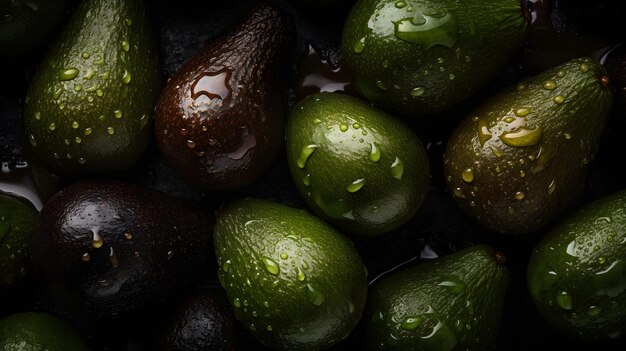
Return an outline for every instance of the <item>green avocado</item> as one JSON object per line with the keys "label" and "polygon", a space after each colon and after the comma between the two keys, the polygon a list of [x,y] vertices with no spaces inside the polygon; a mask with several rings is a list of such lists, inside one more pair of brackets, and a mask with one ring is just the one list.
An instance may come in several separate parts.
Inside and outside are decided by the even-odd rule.
{"label": "green avocado", "polygon": [[626,331],[626,191],[621,191],[587,205],[557,225],[533,250],[528,269],[528,285],[531,297],[541,315],[552,325],[559,330],[576,338],[591,340],[614,339],[621,337]]}
{"label": "green avocado", "polygon": [[378,105],[396,113],[413,116],[437,113],[447,109],[469,97],[496,76],[510,58],[522,47],[528,32],[528,25],[522,14],[520,0],[359,0],[353,8],[345,24],[341,46],[345,62],[352,72],[356,88],[364,97]]}
{"label": "green avocado", "polygon": [[0,319],[0,350],[7,351],[86,351],[89,349],[76,333],[66,322],[45,313],[19,313]]}
{"label": "green avocado", "polygon": [[0,290],[14,286],[27,272],[28,268],[28,259],[29,245],[34,228],[38,215],[37,211],[23,201],[14,197],[0,193]]}
{"label": "green avocado", "polygon": [[403,351],[411,350],[428,351],[475,350],[494,350],[508,279],[508,272],[504,265],[504,255],[483,245],[477,245],[435,260],[401,270],[385,278],[370,291],[364,318],[365,332],[368,350]]}
{"label": "green avocado", "polygon": [[151,122],[154,103],[159,92],[160,76],[157,60],[157,52],[150,24],[142,0],[85,0],[77,8],[62,34],[46,55],[31,82],[25,102],[24,123],[27,140],[41,158],[49,165],[62,173],[77,174],[90,172],[123,170],[135,162],[145,150],[152,134]]}
{"label": "green avocado", "polygon": [[583,189],[589,162],[594,158],[613,100],[613,91],[608,87],[609,81],[601,66],[587,58],[578,58],[565,63],[509,88],[481,105],[463,120],[449,139],[444,158],[444,171],[449,189],[462,209],[474,219],[492,231],[509,234],[522,234],[535,231],[543,227],[572,205]]}
{"label": "green avocado", "polygon": [[318,350],[330,347],[348,336],[361,317],[367,294],[366,270],[352,242],[321,220],[304,211],[261,200],[248,198],[230,203],[219,212],[214,234],[215,250],[219,266],[219,279],[235,311],[235,316],[258,340],[275,349],[284,350]]}
{"label": "green avocado", "polygon": [[367,235],[374,235],[387,232],[407,222],[419,209],[425,197],[429,182],[429,166],[427,156],[421,142],[411,129],[399,120],[359,99],[338,93],[320,93],[308,97],[295,107],[289,119],[287,129],[287,159],[292,176],[299,191],[309,206],[315,213],[331,222],[346,232]]}

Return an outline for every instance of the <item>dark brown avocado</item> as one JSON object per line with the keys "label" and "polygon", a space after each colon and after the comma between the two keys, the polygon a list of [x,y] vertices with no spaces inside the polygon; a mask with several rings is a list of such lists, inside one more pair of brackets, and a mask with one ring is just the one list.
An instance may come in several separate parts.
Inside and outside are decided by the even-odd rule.
{"label": "dark brown avocado", "polygon": [[272,162],[284,140],[284,122],[286,113],[285,96],[280,77],[282,64],[281,56],[290,41],[292,30],[291,22],[279,9],[267,4],[260,4],[247,17],[229,33],[208,44],[192,58],[170,79],[161,95],[156,109],[155,130],[157,143],[163,156],[176,171],[195,184],[210,190],[226,190],[240,187],[254,181]]}
{"label": "dark brown avocado", "polygon": [[211,236],[214,220],[213,216],[193,204],[128,183],[104,180],[74,183],[53,196],[42,210],[31,245],[34,265],[37,270],[47,280],[52,281],[65,290],[75,292],[73,304],[95,317],[112,317],[136,311],[167,296],[170,292],[208,272],[214,259],[212,255]]}

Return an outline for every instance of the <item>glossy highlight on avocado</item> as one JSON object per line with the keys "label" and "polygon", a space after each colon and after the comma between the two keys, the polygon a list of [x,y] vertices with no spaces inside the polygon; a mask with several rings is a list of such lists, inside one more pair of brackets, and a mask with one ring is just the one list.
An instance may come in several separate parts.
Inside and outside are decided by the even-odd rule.
{"label": "glossy highlight on avocado", "polygon": [[78,308],[97,318],[117,317],[137,311],[168,296],[170,292],[189,283],[199,281],[203,272],[211,267],[211,234],[214,220],[211,214],[197,205],[128,183],[110,180],[79,181],[63,189],[49,200],[42,210],[31,245],[33,265],[50,284],[56,284],[71,293],[69,304],[71,308]]}
{"label": "glossy highlight on avocado", "polygon": [[347,232],[368,235],[375,235],[387,232],[405,223],[417,212],[423,202],[429,183],[429,166],[427,156],[419,138],[404,123],[385,112],[375,108],[360,99],[337,93],[319,93],[309,97],[295,107],[289,119],[287,130],[287,158],[292,177],[300,193],[313,211]]}
{"label": "glossy highlight on avocado", "polygon": [[261,342],[275,349],[284,350],[316,350],[328,348],[348,336],[359,320],[364,306],[367,292],[366,270],[352,242],[327,224],[305,211],[266,201],[247,198],[229,203],[219,212],[214,234],[215,250],[219,267],[219,281],[226,291],[237,318]]}
{"label": "glossy highlight on avocado", "polygon": [[353,73],[354,83],[360,93],[375,104],[393,112],[411,117],[441,112],[466,99],[489,82],[524,43],[528,25],[523,17],[520,2],[515,0],[497,0],[493,1],[471,0],[466,1],[444,0],[360,0],[355,5],[346,21],[341,44],[342,54],[347,65]]}
{"label": "glossy highlight on avocado", "polygon": [[95,172],[109,172],[126,169],[142,155],[149,143],[152,132],[152,112],[160,86],[160,74],[157,59],[157,52],[151,26],[142,0],[86,0],[79,5],[63,32],[44,58],[33,77],[25,100],[24,125],[26,139],[38,156],[54,169],[65,174],[81,174]]}
{"label": "glossy highlight on avocado", "polygon": [[555,328],[575,338],[590,340],[608,340],[620,338],[626,331],[626,191],[620,191],[585,206],[557,225],[534,249],[529,263],[527,276],[530,295],[540,314]]}
{"label": "glossy highlight on avocado", "polygon": [[440,258],[392,273],[372,288],[369,296],[364,319],[368,350],[403,351],[407,350],[436,351],[467,350],[494,350],[508,279],[508,271],[503,265],[503,255],[483,245],[476,245]]}
{"label": "glossy highlight on avocado", "polygon": [[281,76],[282,57],[291,40],[292,24],[286,14],[272,5],[265,3],[254,8],[242,22],[229,33],[208,44],[182,67],[168,82],[158,102],[155,118],[155,136],[162,155],[176,171],[195,184],[209,190],[229,190],[249,184],[265,171],[274,159],[283,141],[286,104]]}
{"label": "glossy highlight on avocado", "polygon": [[572,205],[583,188],[589,162],[594,158],[607,117],[613,102],[613,93],[601,66],[587,58],[580,58],[551,69],[509,88],[482,104],[463,120],[449,139],[444,159],[444,171],[449,190],[463,210],[479,223],[493,231],[508,234],[521,234],[535,231],[543,227]]}

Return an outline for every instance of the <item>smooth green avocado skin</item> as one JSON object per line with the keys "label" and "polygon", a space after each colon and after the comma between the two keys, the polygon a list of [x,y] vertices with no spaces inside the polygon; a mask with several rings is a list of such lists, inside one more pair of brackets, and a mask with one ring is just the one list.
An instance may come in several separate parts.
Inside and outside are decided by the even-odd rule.
{"label": "smooth green avocado skin", "polygon": [[89,350],[83,341],[67,323],[57,318],[45,313],[34,313],[33,312],[16,314],[0,319],[0,350],[5,351],[86,351]]}
{"label": "smooth green avocado skin", "polygon": [[29,263],[29,244],[34,230],[34,226],[37,220],[38,212],[29,204],[22,200],[8,194],[0,193],[0,291],[13,287],[27,274]]}

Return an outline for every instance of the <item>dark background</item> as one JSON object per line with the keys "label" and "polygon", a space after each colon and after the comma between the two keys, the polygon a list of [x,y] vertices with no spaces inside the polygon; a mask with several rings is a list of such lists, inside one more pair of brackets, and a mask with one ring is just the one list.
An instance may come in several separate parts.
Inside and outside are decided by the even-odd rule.
{"label": "dark background", "polygon": [[[442,116],[408,121],[427,147],[431,165],[432,181],[427,199],[416,217],[399,229],[379,237],[366,239],[353,237],[373,280],[399,266],[417,264],[422,260],[444,255],[476,243],[486,243],[505,251],[512,278],[502,318],[498,350],[539,350],[558,344],[558,349],[579,350],[626,350],[626,341],[588,343],[568,339],[547,327],[537,314],[528,296],[525,278],[526,265],[532,248],[547,230],[522,237],[505,237],[485,231],[463,215],[447,191],[442,173],[442,156],[447,138],[458,121],[483,100],[498,90],[543,69],[580,55],[602,56],[603,49],[622,42],[626,23],[625,3],[621,0],[576,0],[546,1],[534,0],[525,4],[536,16],[528,44],[486,90]],[[0,189],[27,197],[37,205],[63,186],[75,180],[53,175],[22,147],[21,115],[23,99],[32,73],[45,51],[44,46],[17,62],[0,62],[0,160],[2,164],[0,175]],[[207,41],[227,31],[256,2],[251,0],[207,1],[176,0],[154,0],[151,7],[155,28],[159,41],[164,79],[172,74]],[[0,316],[27,310],[44,310],[60,315],[74,324],[96,350],[150,350],[149,341],[154,338],[160,318],[167,315],[169,307],[179,297],[174,297],[155,308],[124,319],[106,322],[93,322],[57,309],[47,301],[45,287],[41,287],[35,278],[30,277],[17,292],[0,302]],[[298,86],[305,71],[336,70],[340,64],[338,45],[344,20],[351,5],[319,11],[307,8],[296,0],[275,0],[279,5],[295,17],[299,37],[292,53],[292,66],[288,67],[290,108],[297,102],[297,97],[316,89]],[[273,200],[297,207],[305,206],[291,181],[284,156],[279,157],[272,168],[259,180],[244,189],[228,194],[206,193],[192,187],[176,176],[159,157],[152,145],[145,156],[131,171],[105,176],[128,180],[173,195],[203,202],[208,207],[232,197],[247,195]],[[623,163],[625,115],[617,106],[611,116],[596,159],[592,162],[586,188],[577,206],[626,187]],[[364,349],[358,327],[349,338],[333,349],[344,350],[349,348]],[[216,272],[207,272],[206,286],[217,286]],[[619,47],[611,55],[614,63],[625,52]],[[258,350],[263,348],[250,339],[245,349]],[[315,48],[320,57],[307,57],[309,44]],[[77,1],[70,1],[66,11],[69,16]],[[611,67],[613,74],[623,72],[623,67]],[[58,29],[50,33],[51,41],[58,33]],[[250,338],[243,331],[242,338]]]}

